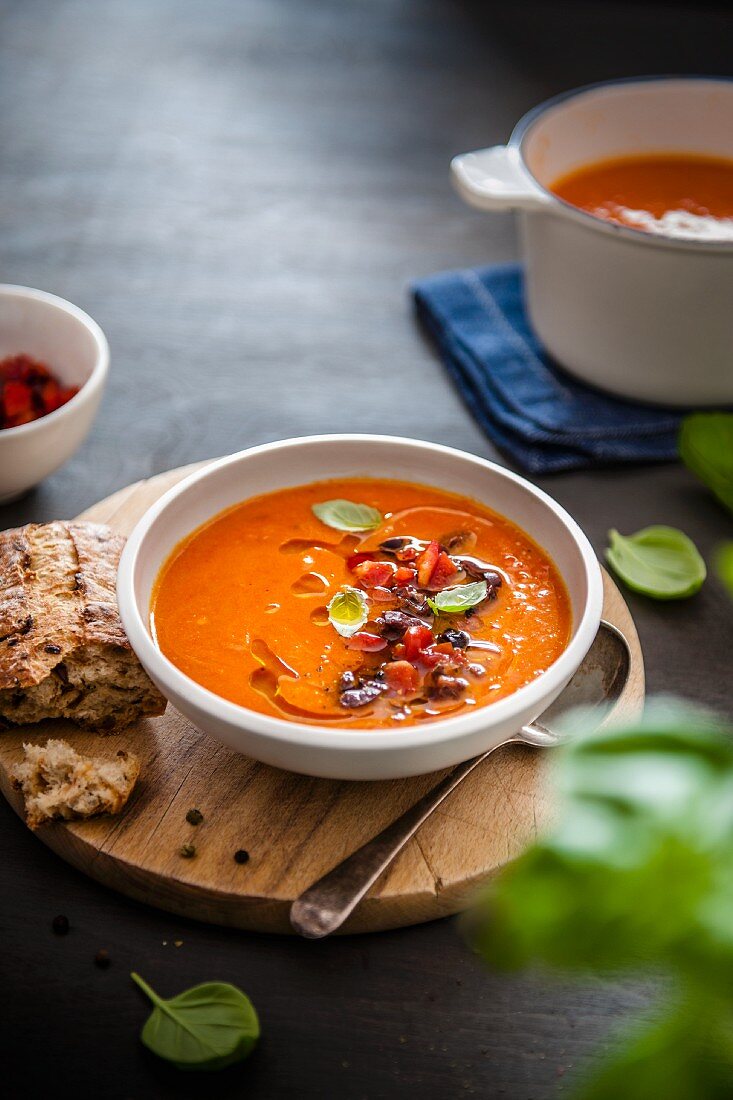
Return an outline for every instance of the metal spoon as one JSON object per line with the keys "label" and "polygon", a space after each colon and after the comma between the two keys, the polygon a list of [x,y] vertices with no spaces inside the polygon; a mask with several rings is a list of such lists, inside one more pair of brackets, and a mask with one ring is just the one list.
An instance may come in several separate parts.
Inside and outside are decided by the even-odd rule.
{"label": "metal spoon", "polygon": [[[442,780],[394,822],[327,873],[295,900],[290,909],[290,922],[295,931],[307,938],[323,938],[338,929],[376,881],[430,815],[470,772],[502,745],[496,745],[486,752],[458,765]],[[575,705],[606,706],[605,719],[618,701],[626,684],[630,668],[629,646],[623,634],[609,623],[602,622],[596,638],[580,666],[560,696],[542,715],[543,721],[526,725],[501,744],[519,743],[539,747],[549,747],[558,743],[559,735],[552,731],[553,722],[560,713]]]}

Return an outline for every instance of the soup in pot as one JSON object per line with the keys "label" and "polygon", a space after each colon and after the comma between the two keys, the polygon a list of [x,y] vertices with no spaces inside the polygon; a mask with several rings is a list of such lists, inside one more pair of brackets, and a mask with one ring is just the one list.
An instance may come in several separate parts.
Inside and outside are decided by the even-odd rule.
{"label": "soup in pot", "polygon": [[563,200],[596,217],[633,228],[661,234],[709,240],[733,240],[733,160],[686,154],[666,154],[627,157],[601,161],[581,167],[555,181],[549,189]]}

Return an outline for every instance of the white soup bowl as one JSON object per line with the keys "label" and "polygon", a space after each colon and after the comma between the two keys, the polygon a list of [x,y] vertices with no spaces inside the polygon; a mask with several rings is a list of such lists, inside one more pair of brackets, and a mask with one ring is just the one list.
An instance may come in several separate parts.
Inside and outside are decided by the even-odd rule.
{"label": "white soup bowl", "polygon": [[[551,498],[524,479],[492,463],[443,446],[393,437],[343,435],[292,439],[257,447],[216,461],[174,487],[146,512],[129,537],[119,568],[117,591],[121,617],[132,646],[149,675],[171,702],[191,723],[237,750],[273,766],[317,776],[351,780],[381,780],[425,773],[460,762],[502,742],[522,725],[538,717],[561,692],[591,646],[599,626],[603,597],[601,572],[591,545],[574,520]],[[255,712],[221,698],[189,678],[161,653],[150,632],[150,597],[160,569],[179,541],[223,510],[246,499],[286,487],[334,478],[362,476],[418,482],[471,497],[513,521],[536,541],[553,559],[568,589],[572,608],[572,636],[566,649],[550,667],[529,684],[493,704],[424,725],[389,729],[350,729],[301,723]]]}

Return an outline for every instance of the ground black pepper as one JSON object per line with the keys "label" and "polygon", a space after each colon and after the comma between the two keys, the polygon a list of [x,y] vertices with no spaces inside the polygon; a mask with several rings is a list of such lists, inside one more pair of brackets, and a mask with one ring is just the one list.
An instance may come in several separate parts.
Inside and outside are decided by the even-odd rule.
{"label": "ground black pepper", "polygon": [[200,810],[196,808],[191,808],[186,815],[186,821],[193,826],[197,826],[203,821],[204,817]]}
{"label": "ground black pepper", "polygon": [[111,961],[109,953],[106,949],[100,949],[96,954],[94,958],[95,965],[102,969],[109,968]]}
{"label": "ground black pepper", "polygon": [[234,857],[235,861],[239,864],[245,864],[248,862],[250,857],[248,852],[244,849],[240,849],[235,852]]}
{"label": "ground black pepper", "polygon": [[64,915],[58,915],[53,918],[52,924],[52,928],[55,933],[59,935],[66,935],[69,931],[70,926],[68,918]]}
{"label": "ground black pepper", "polygon": [[186,843],[181,846],[180,851],[180,855],[184,858],[193,858],[196,853],[196,849],[194,845],[189,843]]}

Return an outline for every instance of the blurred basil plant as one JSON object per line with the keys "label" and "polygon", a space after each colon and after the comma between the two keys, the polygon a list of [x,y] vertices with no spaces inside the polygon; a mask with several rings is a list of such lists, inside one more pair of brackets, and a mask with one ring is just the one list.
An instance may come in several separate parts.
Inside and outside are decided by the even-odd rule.
{"label": "blurred basil plant", "polygon": [[569,720],[567,745],[557,750],[553,783],[560,812],[555,826],[497,878],[473,914],[470,934],[477,950],[492,966],[515,969],[538,965],[561,970],[618,976],[620,971],[656,972],[662,978],[660,1002],[651,1019],[640,1022],[616,1046],[615,1054],[579,1083],[575,1096],[588,1100],[725,1100],[733,1098],[733,729],[708,713],[677,701],[652,701],[643,718],[631,724],[592,731],[598,717],[578,711]]}

